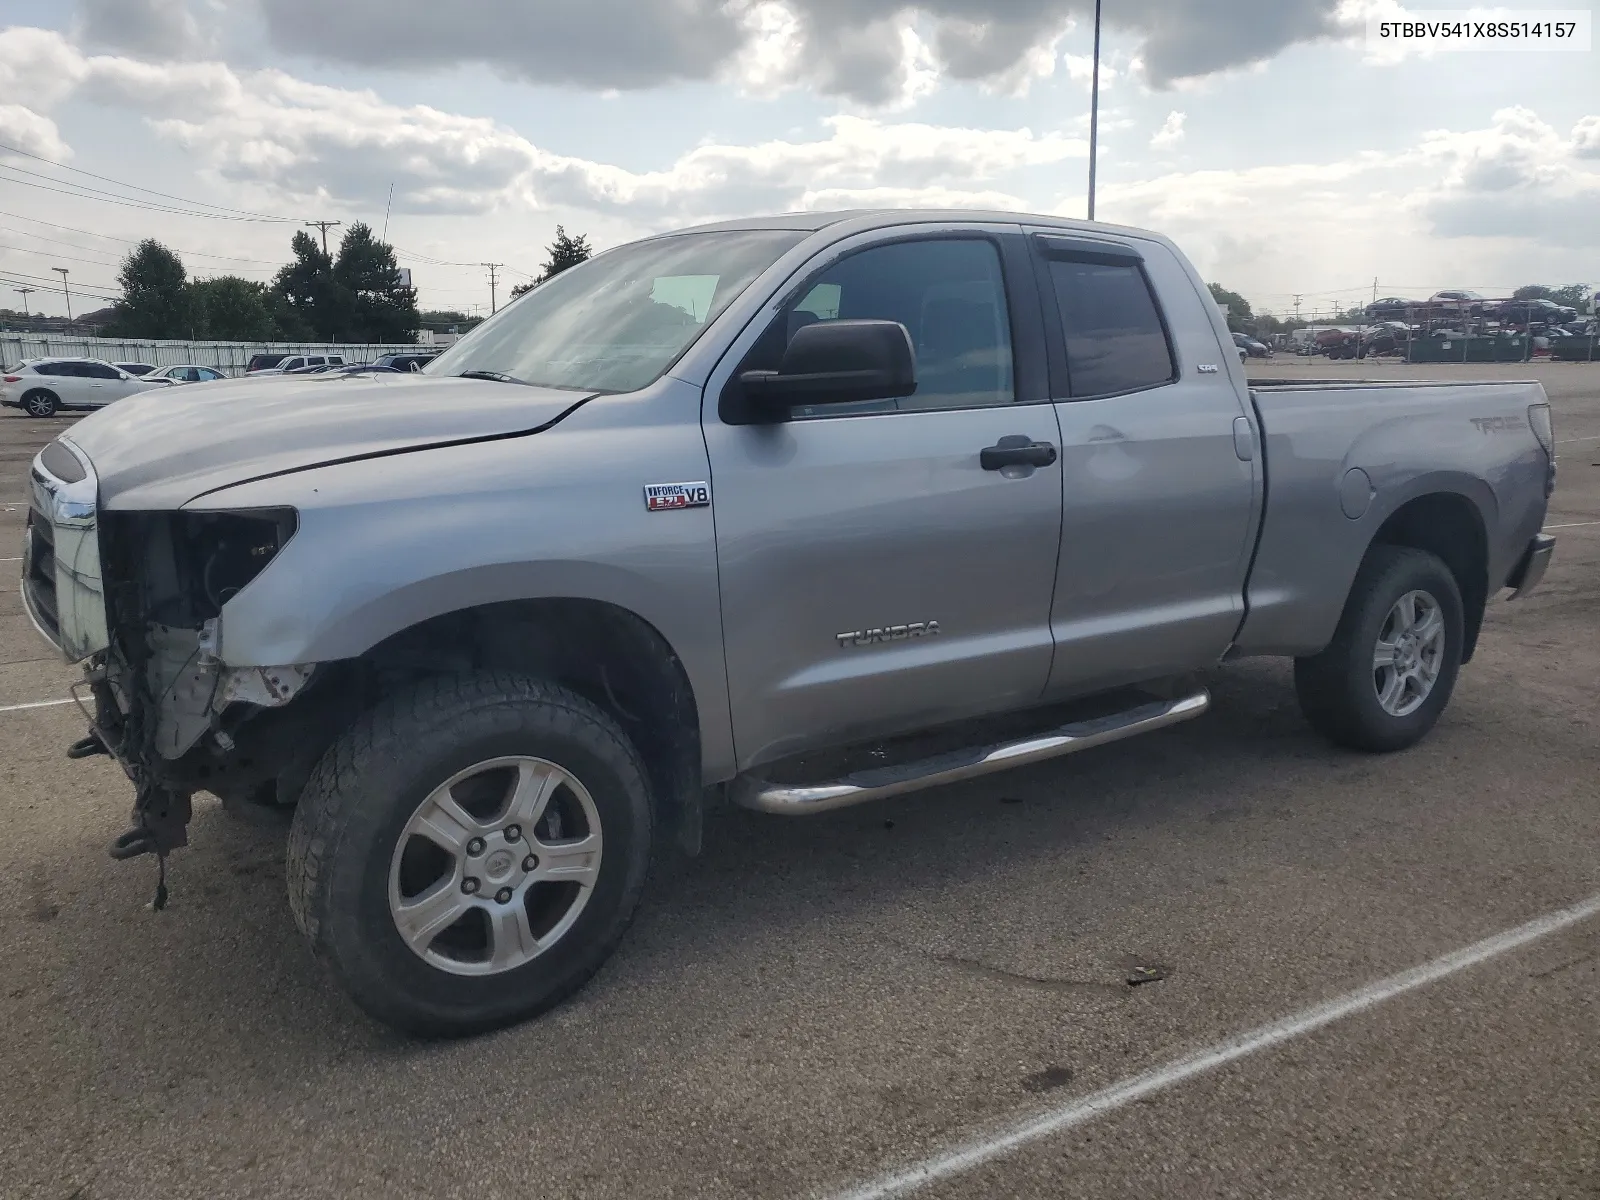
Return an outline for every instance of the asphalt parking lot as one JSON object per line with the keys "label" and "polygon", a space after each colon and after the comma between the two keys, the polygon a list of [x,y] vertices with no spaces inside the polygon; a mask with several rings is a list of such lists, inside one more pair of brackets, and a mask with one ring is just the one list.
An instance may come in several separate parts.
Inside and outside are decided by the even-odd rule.
{"label": "asphalt parking lot", "polygon": [[[1438,730],[1412,752],[1377,759],[1331,750],[1299,718],[1287,663],[1246,662],[1218,671],[1207,716],[1148,738],[918,796],[793,822],[734,811],[711,821],[702,858],[661,871],[622,950],[583,993],[543,1020],[469,1043],[412,1043],[371,1024],[328,985],[302,946],[283,896],[283,835],[198,799],[190,846],[171,859],[171,906],[153,913],[154,861],[113,864],[104,849],[125,824],[132,793],[115,765],[63,758],[83,723],[71,706],[14,707],[62,698],[72,677],[32,630],[13,588],[0,597],[0,760],[10,835],[0,847],[9,900],[0,905],[0,1196],[87,1200],[206,1197],[702,1197],[867,1195],[882,1174],[932,1161],[952,1168],[919,1196],[1600,1198],[1600,917],[1574,910],[1600,892],[1600,363],[1418,368],[1280,358],[1251,368],[1259,376],[1540,377],[1554,405],[1561,476],[1547,524],[1561,539],[1543,588],[1527,600],[1492,605],[1480,648]],[[27,461],[69,422],[0,411],[0,556],[19,553]],[[1292,1026],[1296,1015],[1554,912],[1565,922],[1420,985],[1369,996],[1336,1022]],[[1273,1043],[1202,1072],[1166,1066],[1286,1017]],[[1041,1114],[1060,1128],[989,1158],[996,1138]],[[1150,1084],[1114,1103],[1096,1095],[1130,1078]]]}

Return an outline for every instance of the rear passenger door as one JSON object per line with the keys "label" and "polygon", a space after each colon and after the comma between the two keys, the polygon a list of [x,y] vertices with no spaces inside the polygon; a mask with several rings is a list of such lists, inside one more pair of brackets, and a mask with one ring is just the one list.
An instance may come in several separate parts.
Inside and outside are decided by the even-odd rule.
{"label": "rear passenger door", "polygon": [[[860,235],[824,252],[736,341],[709,381],[703,422],[712,475],[725,651],[736,747],[742,769],[799,751],[1035,703],[1043,692],[1051,660],[1050,605],[1060,533],[1061,484],[1053,452],[1057,424],[1045,384],[1042,327],[1032,269],[1017,226],[952,225]],[[898,321],[908,330],[917,359],[918,391],[902,399],[798,408],[785,423],[764,423],[745,404],[736,377],[744,369],[775,369],[793,332],[807,323],[855,318]],[[1009,438],[1039,444],[1040,465],[1006,465],[982,452]]]}
{"label": "rear passenger door", "polygon": [[80,362],[46,362],[35,367],[36,373],[46,378],[48,388],[55,393],[61,405],[69,407],[83,407],[89,404],[89,380],[79,374]]}
{"label": "rear passenger door", "polygon": [[1243,614],[1243,592],[1261,487],[1253,419],[1233,380],[1232,343],[1220,343],[1203,297],[1178,258],[1159,241],[1040,234],[1031,238],[1047,329],[1051,385],[1062,438],[1063,531],[1052,613],[1056,652],[1049,686],[1052,694],[1072,694],[1194,670],[1215,663],[1229,647]]}

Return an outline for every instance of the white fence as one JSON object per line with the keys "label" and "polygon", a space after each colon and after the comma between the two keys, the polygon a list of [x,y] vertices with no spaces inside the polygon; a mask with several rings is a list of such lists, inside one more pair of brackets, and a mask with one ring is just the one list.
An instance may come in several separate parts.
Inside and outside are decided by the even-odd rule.
{"label": "white fence", "polygon": [[366,362],[386,353],[416,352],[416,345],[146,340],[80,337],[55,334],[0,332],[0,365],[15,365],[23,360],[52,356],[97,358],[110,362],[143,362],[158,366],[185,364],[212,366],[233,374],[241,373],[252,356],[265,353],[339,355],[348,363]]}

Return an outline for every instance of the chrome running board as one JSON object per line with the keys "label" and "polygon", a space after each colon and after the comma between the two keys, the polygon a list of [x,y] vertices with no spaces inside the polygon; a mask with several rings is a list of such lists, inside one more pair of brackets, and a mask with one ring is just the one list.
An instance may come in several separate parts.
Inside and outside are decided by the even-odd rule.
{"label": "chrome running board", "polygon": [[1069,723],[1020,740],[960,749],[904,764],[864,769],[834,781],[814,784],[779,784],[754,776],[741,776],[730,784],[731,799],[742,807],[775,814],[799,815],[826,811],[971,778],[1080,751],[1156,730],[1199,716],[1209,709],[1209,692],[1203,689],[1175,700],[1157,700],[1108,716]]}

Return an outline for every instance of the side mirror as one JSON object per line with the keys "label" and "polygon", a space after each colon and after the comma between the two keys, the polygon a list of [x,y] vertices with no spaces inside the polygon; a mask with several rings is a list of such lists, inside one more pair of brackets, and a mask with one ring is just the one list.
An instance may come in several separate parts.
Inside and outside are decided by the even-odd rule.
{"label": "side mirror", "polygon": [[765,408],[786,409],[804,405],[837,404],[912,396],[917,386],[914,350],[907,329],[898,322],[882,320],[830,320],[802,326],[791,339],[777,371],[750,370],[738,377],[748,399]]}

